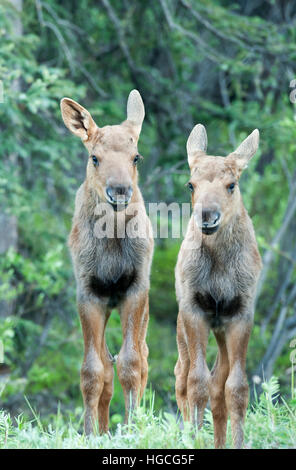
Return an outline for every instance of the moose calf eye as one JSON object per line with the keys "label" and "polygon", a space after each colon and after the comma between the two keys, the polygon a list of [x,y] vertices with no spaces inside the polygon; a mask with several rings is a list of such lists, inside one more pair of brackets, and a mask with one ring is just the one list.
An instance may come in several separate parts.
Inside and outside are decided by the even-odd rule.
{"label": "moose calf eye", "polygon": [[98,166],[99,163],[97,157],[93,155],[92,158],[93,162],[95,167]]}
{"label": "moose calf eye", "polygon": [[136,165],[137,165],[138,161],[139,161],[140,157],[141,156],[137,155],[134,157],[133,164]]}
{"label": "moose calf eye", "polygon": [[229,193],[233,193],[235,187],[235,183],[231,183],[228,187],[227,189]]}
{"label": "moose calf eye", "polygon": [[194,187],[193,187],[192,183],[189,182],[187,185],[191,193],[192,192],[194,191]]}

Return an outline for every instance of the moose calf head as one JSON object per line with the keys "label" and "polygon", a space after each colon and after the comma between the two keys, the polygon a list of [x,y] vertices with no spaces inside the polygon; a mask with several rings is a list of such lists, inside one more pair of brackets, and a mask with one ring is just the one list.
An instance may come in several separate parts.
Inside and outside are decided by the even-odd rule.
{"label": "moose calf head", "polygon": [[259,132],[256,128],[241,144],[234,152],[225,157],[206,155],[207,145],[207,135],[204,125],[198,124],[193,128],[187,142],[187,149],[189,166],[191,171],[191,177],[188,184],[189,188],[192,193],[192,204],[194,211],[197,216],[195,219],[198,226],[204,234],[209,235],[214,233],[222,226],[227,224],[231,219],[237,215],[241,207],[241,197],[238,183],[242,170],[247,167],[249,161],[257,151],[259,140]]}
{"label": "moose calf head", "polygon": [[115,210],[123,210],[130,201],[137,182],[137,171],[136,166],[138,161],[141,157],[138,153],[137,144],[145,113],[142,98],[137,90],[132,90],[129,96],[127,104],[127,119],[119,125],[105,126],[101,128],[97,126],[89,112],[79,104],[71,99],[65,97],[61,101],[61,110],[64,123],[72,133],[81,138],[89,154],[87,169],[87,184],[96,191],[101,201],[110,203]]}

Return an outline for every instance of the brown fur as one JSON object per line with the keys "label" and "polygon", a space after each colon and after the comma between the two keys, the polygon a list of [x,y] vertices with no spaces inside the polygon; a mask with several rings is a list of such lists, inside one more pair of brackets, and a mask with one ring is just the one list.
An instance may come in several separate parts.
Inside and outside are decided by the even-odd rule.
{"label": "brown fur", "polygon": [[[129,96],[127,111],[127,120],[120,125],[98,128],[88,111],[70,99],[64,98],[61,103],[62,114],[66,126],[76,135],[82,139],[89,153],[86,179],[77,192],[72,228],[69,238],[69,245],[73,261],[77,285],[77,300],[85,344],[84,359],[81,371],[81,386],[85,407],[85,431],[88,435],[94,430],[98,419],[100,432],[108,432],[109,406],[113,391],[113,360],[105,342],[105,328],[113,306],[117,307],[121,317],[123,336],[123,343],[117,361],[118,376],[124,391],[126,410],[126,421],[143,393],[146,385],[148,369],[147,362],[148,350],[145,339],[149,315],[148,308],[149,275],[153,251],[153,240],[141,193],[137,183],[138,175],[134,160],[138,153],[137,144],[144,115],[144,107],[139,93],[135,89]],[[130,202],[136,204],[140,222],[147,228],[148,238],[130,238],[126,235],[122,238],[97,238],[93,229],[98,219],[96,208],[98,202],[108,202],[107,187],[115,188],[120,187],[124,193],[129,187],[132,191]],[[125,227],[128,217],[125,209],[108,215],[118,221],[118,227]],[[93,163],[93,155],[98,159],[98,166]]]}
{"label": "brown fur", "polygon": [[[215,447],[224,447],[226,438],[227,417],[230,413],[233,440],[235,447],[241,447],[243,443],[243,425],[248,399],[248,386],[245,371],[246,353],[253,320],[255,288],[261,267],[261,261],[257,246],[252,223],[243,204],[238,185],[238,180],[242,170],[258,148],[254,139],[258,141],[258,133],[254,133],[232,154],[225,158],[206,155],[206,138],[205,129],[199,125],[194,128],[187,145],[193,191],[192,196],[192,205],[201,204],[203,209],[216,210],[221,214],[218,230],[210,235],[204,234],[192,216],[178,256],[176,271],[176,291],[179,304],[179,312],[177,326],[177,340],[179,356],[175,369],[177,403],[185,419],[189,419],[200,427],[203,421],[204,410],[210,397],[214,426]],[[211,374],[206,363],[206,349],[209,332],[212,327],[218,344],[218,354]],[[234,182],[235,186],[233,193],[229,191],[229,185]],[[197,240],[196,245],[192,245],[192,239]]]}

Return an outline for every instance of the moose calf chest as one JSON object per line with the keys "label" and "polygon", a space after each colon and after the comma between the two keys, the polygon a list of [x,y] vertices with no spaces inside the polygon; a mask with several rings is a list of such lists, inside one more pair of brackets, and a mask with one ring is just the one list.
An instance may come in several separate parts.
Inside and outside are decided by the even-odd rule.
{"label": "moose calf chest", "polygon": [[103,279],[97,276],[89,276],[89,282],[88,286],[90,293],[99,298],[107,301],[108,307],[113,308],[117,306],[125,297],[129,289],[135,284],[137,276],[136,270],[134,269],[130,272],[126,272],[122,273],[118,279]]}
{"label": "moose calf chest", "polygon": [[210,325],[213,329],[219,328],[224,326],[226,322],[230,320],[239,313],[242,304],[242,300],[241,295],[236,295],[229,299],[221,297],[218,299],[214,298],[209,292],[202,293],[197,291],[194,295],[193,300],[194,304],[201,310],[205,316],[206,321],[208,321]]}

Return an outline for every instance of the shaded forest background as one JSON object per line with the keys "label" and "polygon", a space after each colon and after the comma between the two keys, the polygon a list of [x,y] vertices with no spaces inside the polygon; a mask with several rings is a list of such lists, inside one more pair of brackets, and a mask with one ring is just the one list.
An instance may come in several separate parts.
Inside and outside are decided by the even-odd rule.
{"label": "shaded forest background", "polygon": [[[79,417],[83,409],[79,386],[79,373],[83,351],[82,336],[75,305],[75,283],[66,242],[73,212],[75,192],[84,178],[87,155],[81,143],[66,130],[61,119],[59,101],[64,96],[69,96],[89,109],[99,126],[117,123],[125,119],[126,99],[132,87],[140,90],[147,111],[138,148],[145,159],[140,168],[140,184],[146,201],[187,202],[191,198],[184,187],[189,175],[186,159],[185,144],[193,125],[200,122],[206,126],[209,138],[209,153],[227,155],[254,128],[259,128],[261,135],[260,150],[241,179],[241,188],[245,204],[253,220],[264,265],[258,293],[254,328],[249,348],[247,368],[251,390],[260,389],[260,380],[275,375],[279,377],[282,391],[288,393],[291,379],[290,342],[296,335],[296,235],[296,132],[294,96],[290,83],[296,76],[296,3],[292,0],[275,1],[157,0],[153,1],[101,0],[0,0],[0,77],[3,87],[3,101],[0,106],[0,337],[4,344],[6,366],[2,366],[0,376],[1,406],[15,414],[28,410],[24,395],[43,417],[57,411],[58,401],[63,412]],[[151,313],[148,337],[150,351],[149,384],[156,393],[156,408],[176,410],[173,369],[177,355],[175,337],[177,310],[174,289],[174,267],[181,240],[157,240],[152,272]],[[118,354],[121,342],[120,316],[114,311],[109,322],[107,341],[112,354]],[[117,380],[111,407],[112,424],[121,421],[123,406],[122,392]],[[208,353],[209,364],[213,363],[216,352],[215,343],[211,337]]]}

